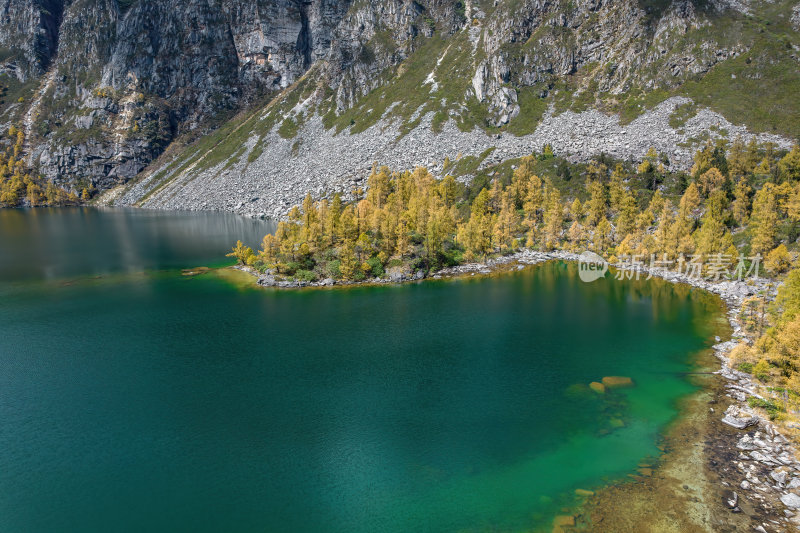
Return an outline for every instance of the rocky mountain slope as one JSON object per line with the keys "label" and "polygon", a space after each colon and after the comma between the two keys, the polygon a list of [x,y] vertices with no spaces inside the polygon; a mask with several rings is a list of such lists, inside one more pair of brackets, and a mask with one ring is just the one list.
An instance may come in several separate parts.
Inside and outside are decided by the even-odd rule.
{"label": "rocky mountain slope", "polygon": [[460,161],[460,177],[467,180],[477,169],[551,145],[559,152],[581,160],[603,151],[635,160],[653,145],[673,164],[685,166],[693,149],[708,138],[755,134],[787,147],[800,132],[800,42],[797,1],[735,0],[544,0],[402,1],[171,0],[157,3],[143,0],[1,0],[0,7],[0,83],[5,86],[0,122],[24,127],[28,160],[50,179],[74,188],[117,189],[110,199],[156,207],[233,210],[254,214],[276,214],[310,190],[320,194],[357,186],[375,160],[400,168],[424,163],[442,170],[445,157]]}

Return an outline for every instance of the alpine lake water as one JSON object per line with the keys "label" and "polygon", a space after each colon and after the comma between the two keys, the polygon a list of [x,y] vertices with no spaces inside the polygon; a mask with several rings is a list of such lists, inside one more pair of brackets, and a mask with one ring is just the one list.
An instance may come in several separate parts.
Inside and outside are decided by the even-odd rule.
{"label": "alpine lake water", "polygon": [[[581,503],[575,489],[593,489],[626,479],[643,459],[659,456],[658,439],[679,412],[679,400],[696,389],[685,373],[698,370],[698,353],[709,348],[722,317],[720,301],[700,291],[659,281],[603,279],[582,284],[574,264],[552,262],[501,275],[396,285],[300,290],[266,290],[244,281],[245,275],[224,269],[189,276],[181,269],[226,264],[223,256],[237,238],[256,246],[272,224],[221,213],[173,213],[138,210],[65,209],[0,210],[0,532],[479,532],[550,531],[555,515]],[[606,376],[630,376],[636,386],[595,393],[587,385]]]}

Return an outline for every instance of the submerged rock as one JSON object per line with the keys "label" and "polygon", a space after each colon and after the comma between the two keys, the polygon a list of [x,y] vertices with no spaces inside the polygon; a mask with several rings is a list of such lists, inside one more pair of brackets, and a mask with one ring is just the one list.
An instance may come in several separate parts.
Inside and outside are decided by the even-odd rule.
{"label": "submerged rock", "polygon": [[602,383],[604,386],[609,388],[634,386],[633,380],[629,377],[621,376],[607,376],[602,378]]}
{"label": "submerged rock", "polygon": [[606,387],[602,383],[596,382],[590,382],[589,387],[595,392],[601,394],[605,393]]}
{"label": "submerged rock", "polygon": [[738,494],[734,491],[728,493],[724,496],[726,503],[731,509],[736,509],[738,505]]}
{"label": "submerged rock", "polygon": [[555,517],[553,524],[554,528],[573,527],[575,526],[575,520],[574,516],[568,515],[560,515]]}

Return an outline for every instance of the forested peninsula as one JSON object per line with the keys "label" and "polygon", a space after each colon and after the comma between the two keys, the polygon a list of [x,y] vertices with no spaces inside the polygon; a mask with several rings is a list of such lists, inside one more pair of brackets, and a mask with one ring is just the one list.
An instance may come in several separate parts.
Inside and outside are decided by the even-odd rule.
{"label": "forested peninsula", "polygon": [[[781,153],[772,146],[737,140],[728,147],[724,141],[706,144],[697,154],[689,173],[667,170],[668,159],[652,150],[638,166],[601,156],[584,165],[572,165],[554,156],[549,145],[540,153],[524,157],[464,185],[449,175],[437,180],[425,167],[399,173],[377,166],[368,178],[367,191],[352,191],[353,200],[345,203],[339,194],[316,201],[308,194],[301,206],[293,207],[274,233],[266,236],[258,253],[238,242],[231,255],[262,273],[269,272],[280,278],[308,281],[326,279],[353,281],[386,277],[393,271],[430,274],[442,268],[514,252],[520,249],[592,251],[613,262],[632,257],[676,264],[693,260],[705,272],[714,267],[723,275],[744,261],[745,267],[764,277],[785,274],[795,263],[800,217],[800,146]],[[458,163],[445,161],[445,168]]]}

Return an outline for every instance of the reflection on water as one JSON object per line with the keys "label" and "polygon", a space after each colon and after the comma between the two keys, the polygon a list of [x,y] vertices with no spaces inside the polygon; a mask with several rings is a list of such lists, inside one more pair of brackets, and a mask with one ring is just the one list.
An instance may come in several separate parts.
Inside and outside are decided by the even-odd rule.
{"label": "reflection on water", "polygon": [[0,280],[34,279],[103,274],[111,272],[184,267],[220,261],[238,238],[256,248],[265,234],[274,230],[274,222],[251,219],[228,213],[210,212],[176,212],[122,208],[58,208],[60,209],[0,210]]}

